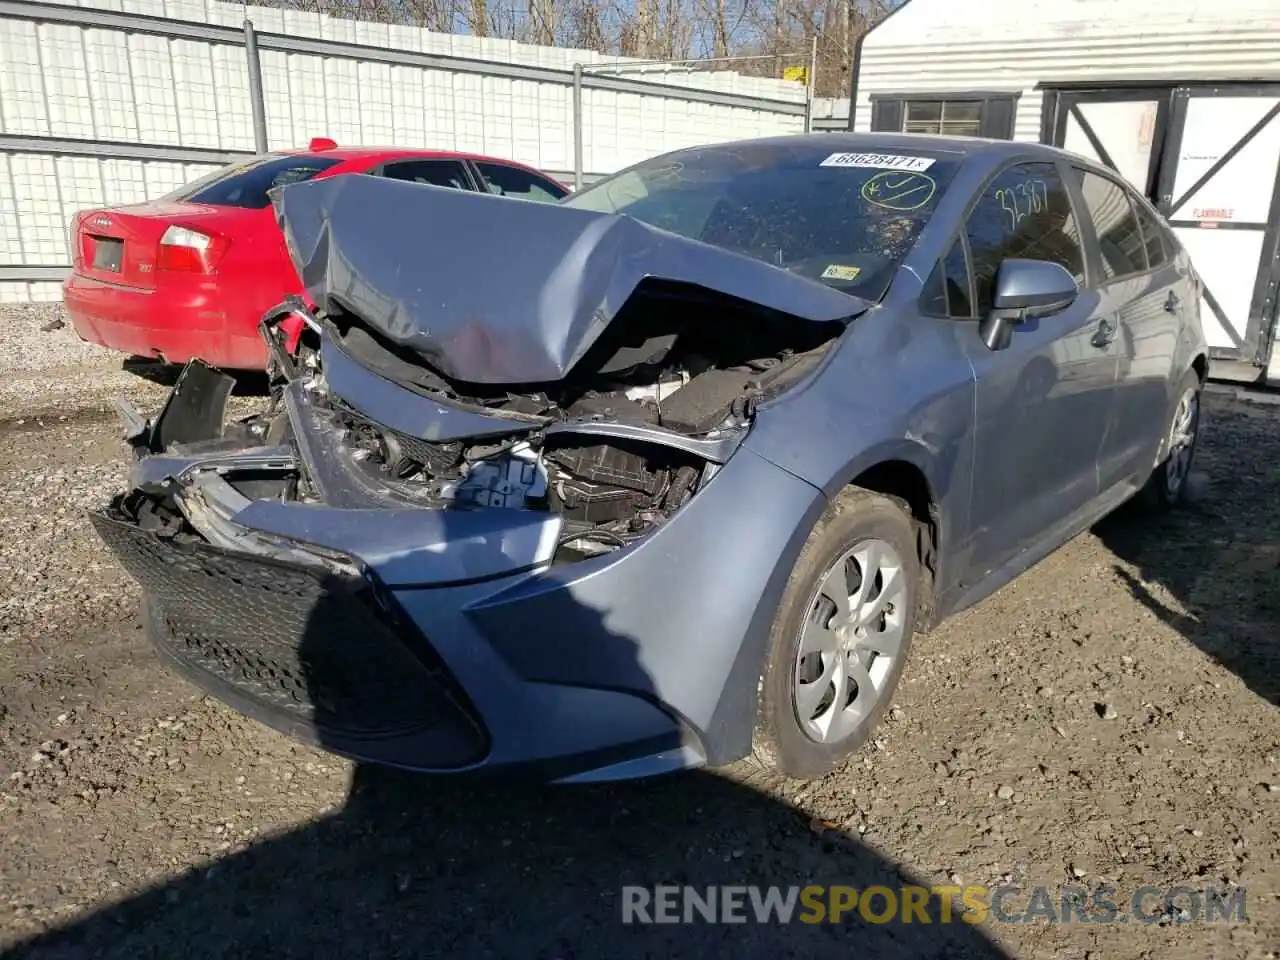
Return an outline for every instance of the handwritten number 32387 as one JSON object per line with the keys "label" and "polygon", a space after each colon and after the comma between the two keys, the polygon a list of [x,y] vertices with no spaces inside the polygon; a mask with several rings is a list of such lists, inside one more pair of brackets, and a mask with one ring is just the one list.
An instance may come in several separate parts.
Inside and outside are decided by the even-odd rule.
{"label": "handwritten number 32387", "polygon": [[1042,179],[1028,179],[1016,185],[998,188],[993,195],[1009,219],[1010,229],[1016,231],[1021,223],[1030,215],[1044,212],[1048,209],[1047,186]]}

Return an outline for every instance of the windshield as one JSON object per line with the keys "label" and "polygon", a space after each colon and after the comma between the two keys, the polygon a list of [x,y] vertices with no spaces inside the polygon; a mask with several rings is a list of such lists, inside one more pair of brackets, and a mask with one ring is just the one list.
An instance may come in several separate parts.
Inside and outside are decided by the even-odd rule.
{"label": "windshield", "polygon": [[864,298],[878,301],[959,167],[959,160],[923,151],[885,153],[839,152],[798,137],[794,145],[773,141],[688,150],[649,160],[596,183],[562,201],[565,206],[599,212],[624,214],[670,232],[750,256]]}
{"label": "windshield", "polygon": [[164,198],[170,200],[177,200],[209,205],[262,209],[270,204],[268,191],[276,187],[307,180],[319,173],[341,162],[340,158],[300,155],[267,155],[228,165],[181,187]]}

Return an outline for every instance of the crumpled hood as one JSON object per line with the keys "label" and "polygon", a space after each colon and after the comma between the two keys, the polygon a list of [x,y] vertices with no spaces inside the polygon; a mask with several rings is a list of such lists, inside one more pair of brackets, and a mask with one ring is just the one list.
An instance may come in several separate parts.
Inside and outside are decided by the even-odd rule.
{"label": "crumpled hood", "polygon": [[348,310],[392,342],[417,352],[439,373],[460,381],[481,384],[552,382],[563,378],[601,334],[645,278],[689,283],[796,316],[801,321],[828,322],[852,317],[869,307],[865,301],[753,259],[663,231],[628,217],[361,175],[345,175],[292,184],[274,194],[275,209],[291,256],[309,296],[319,308]]}

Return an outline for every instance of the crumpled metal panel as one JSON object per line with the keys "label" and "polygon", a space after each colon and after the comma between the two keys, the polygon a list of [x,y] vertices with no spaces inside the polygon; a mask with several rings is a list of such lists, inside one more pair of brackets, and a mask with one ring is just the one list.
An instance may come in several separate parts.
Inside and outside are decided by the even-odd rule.
{"label": "crumpled metal panel", "polygon": [[362,175],[345,175],[289,185],[274,195],[276,213],[294,263],[310,297],[319,307],[347,309],[393,342],[416,352],[444,376],[471,383],[544,383],[562,379],[592,345],[645,278],[694,284],[811,321],[841,321],[867,309],[866,301],[748,257],[659,230],[632,218]]}

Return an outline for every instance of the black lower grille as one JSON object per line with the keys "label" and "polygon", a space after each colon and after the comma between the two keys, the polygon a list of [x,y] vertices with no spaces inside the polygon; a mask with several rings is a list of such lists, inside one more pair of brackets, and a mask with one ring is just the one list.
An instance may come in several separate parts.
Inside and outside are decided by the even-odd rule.
{"label": "black lower grille", "polygon": [[462,459],[461,442],[435,443],[395,431],[384,429],[384,438],[394,440],[403,456],[425,467],[434,475],[446,474],[455,469]]}
{"label": "black lower grille", "polygon": [[302,724],[313,729],[322,744],[327,737],[365,739],[404,738],[443,726],[457,727],[460,764],[480,756],[485,737],[441,666],[413,652],[391,622],[395,614],[380,606],[367,579],[334,575],[320,569],[224,550],[200,542],[161,537],[123,519],[97,512],[91,516],[96,530],[144,590],[155,642],[182,664],[212,676],[270,712],[283,716],[289,728]]}

